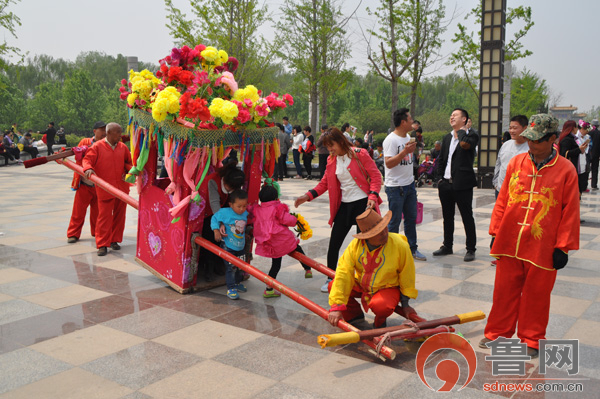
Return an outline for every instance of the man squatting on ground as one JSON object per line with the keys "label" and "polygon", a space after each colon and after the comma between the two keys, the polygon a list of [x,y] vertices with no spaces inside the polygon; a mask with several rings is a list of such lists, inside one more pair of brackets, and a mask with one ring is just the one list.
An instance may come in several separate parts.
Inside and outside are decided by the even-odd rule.
{"label": "man squatting on ground", "polygon": [[365,311],[371,309],[375,315],[374,328],[386,327],[386,320],[394,311],[400,300],[402,306],[403,316],[415,322],[423,321],[409,304],[409,298],[417,298],[418,292],[415,288],[415,272],[414,261],[406,237],[395,233],[388,233],[388,224],[393,215],[391,210],[383,218],[372,209],[368,209],[355,220],[362,233],[353,235],[353,239],[339,260],[334,280],[329,283],[329,300],[330,308],[328,320],[335,327],[341,318],[349,322],[364,318],[364,314],[356,298],[360,297]]}

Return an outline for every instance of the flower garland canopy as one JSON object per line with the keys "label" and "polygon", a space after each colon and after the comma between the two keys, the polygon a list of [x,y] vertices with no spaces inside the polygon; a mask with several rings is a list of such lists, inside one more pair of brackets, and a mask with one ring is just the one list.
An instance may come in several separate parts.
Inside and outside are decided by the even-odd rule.
{"label": "flower garland canopy", "polygon": [[200,44],[193,48],[186,46],[172,49],[171,54],[159,61],[160,68],[155,75],[147,70],[140,72],[129,71],[129,83],[123,78],[120,98],[127,101],[128,107],[141,109],[150,112],[156,122],[179,118],[192,123],[197,127],[203,129],[219,129],[223,128],[232,130],[260,128],[274,126],[266,118],[289,105],[293,105],[293,97],[289,94],[279,96],[276,92],[262,98],[262,92],[252,84],[240,89],[233,74],[238,66],[238,60],[229,56],[225,51]]}

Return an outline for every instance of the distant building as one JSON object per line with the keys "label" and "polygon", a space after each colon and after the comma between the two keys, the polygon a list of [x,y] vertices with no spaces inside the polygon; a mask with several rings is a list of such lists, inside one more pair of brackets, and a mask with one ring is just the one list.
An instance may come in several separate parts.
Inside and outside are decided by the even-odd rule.
{"label": "distant building", "polygon": [[574,119],[575,116],[574,116],[578,108],[571,105],[569,106],[557,106],[551,107],[549,108],[550,114],[560,120],[565,120]]}

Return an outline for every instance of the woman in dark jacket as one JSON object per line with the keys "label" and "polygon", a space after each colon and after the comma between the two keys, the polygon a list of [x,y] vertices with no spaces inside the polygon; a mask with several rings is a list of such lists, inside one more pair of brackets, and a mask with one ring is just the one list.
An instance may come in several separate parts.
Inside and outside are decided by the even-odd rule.
{"label": "woman in dark jacket", "polygon": [[585,152],[590,140],[580,140],[576,135],[578,126],[575,121],[569,120],[564,123],[562,131],[559,137],[559,141],[560,155],[570,160],[573,164],[578,174],[579,180],[579,184],[580,198],[582,192],[584,192],[587,185],[587,169],[585,165],[582,167],[580,160],[580,156],[586,156]]}

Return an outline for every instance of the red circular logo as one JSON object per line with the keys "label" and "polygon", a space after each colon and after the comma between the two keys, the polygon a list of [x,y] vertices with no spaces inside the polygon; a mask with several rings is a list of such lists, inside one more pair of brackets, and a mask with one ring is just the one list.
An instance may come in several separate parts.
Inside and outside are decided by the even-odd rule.
{"label": "red circular logo", "polygon": [[[473,348],[467,340],[461,336],[453,333],[439,333],[426,340],[420,347],[416,357],[416,369],[420,379],[424,384],[432,390],[434,390],[427,382],[424,375],[425,364],[430,355],[439,350],[444,349],[449,349],[454,350],[461,354],[466,360],[468,365],[468,377],[466,381],[459,391],[466,387],[470,383],[474,376],[477,364],[477,360],[475,352]],[[450,392],[456,385],[460,376],[460,370],[458,365],[454,360],[446,359],[438,363],[435,370],[437,377],[445,383],[437,392]]]}

